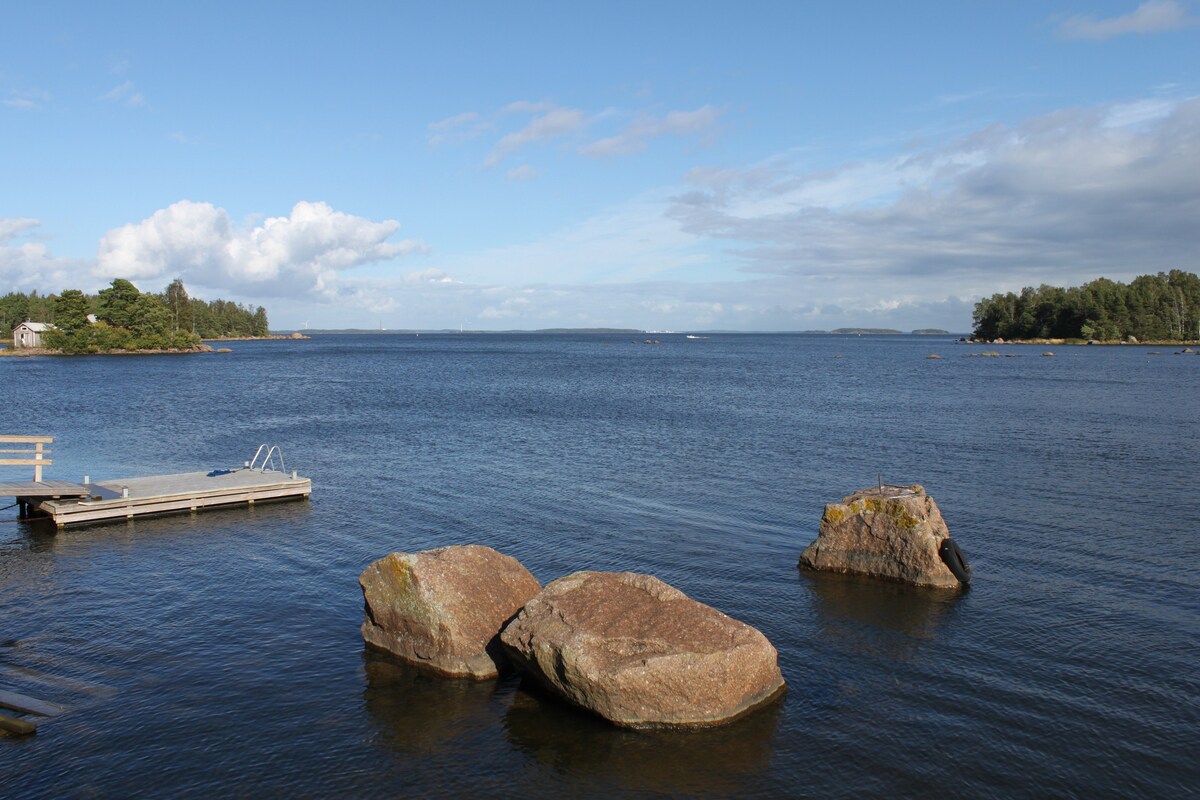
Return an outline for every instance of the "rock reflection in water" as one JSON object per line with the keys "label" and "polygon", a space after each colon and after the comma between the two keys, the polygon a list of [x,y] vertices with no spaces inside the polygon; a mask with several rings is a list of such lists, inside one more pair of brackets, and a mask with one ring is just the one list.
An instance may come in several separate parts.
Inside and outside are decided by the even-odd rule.
{"label": "rock reflection in water", "polygon": [[412,754],[429,755],[457,750],[467,745],[479,732],[489,728],[496,729],[501,710],[495,706],[500,682],[496,680],[480,681],[448,678],[423,671],[369,648],[364,648],[363,657],[367,680],[364,697],[367,710],[375,720],[382,735],[389,744]]}
{"label": "rock reflection in water", "polygon": [[748,783],[768,770],[777,720],[782,703],[779,699],[723,727],[694,730],[658,730],[636,731],[619,728],[550,696],[524,682],[517,691],[504,719],[505,730],[513,746],[563,774],[613,784],[614,790],[643,791],[673,795],[709,794],[734,797],[745,792]]}
{"label": "rock reflection in water", "polygon": [[801,580],[811,590],[820,638],[846,645],[855,652],[872,654],[902,661],[910,661],[918,657],[923,644],[931,640],[953,616],[956,606],[964,596],[962,591],[913,587],[898,583],[851,575],[833,574],[800,570]]}

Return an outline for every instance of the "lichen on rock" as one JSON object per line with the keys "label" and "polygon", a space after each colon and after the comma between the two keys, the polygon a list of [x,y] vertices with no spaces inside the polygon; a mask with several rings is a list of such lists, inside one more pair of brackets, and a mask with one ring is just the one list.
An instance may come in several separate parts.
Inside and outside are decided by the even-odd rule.
{"label": "lichen on rock", "polygon": [[950,534],[938,507],[920,484],[906,486],[878,486],[860,490],[835,503],[827,504],[821,519],[817,538],[800,555],[800,566],[817,570],[860,574],[930,587],[955,588],[960,583],[939,556],[938,547]]}

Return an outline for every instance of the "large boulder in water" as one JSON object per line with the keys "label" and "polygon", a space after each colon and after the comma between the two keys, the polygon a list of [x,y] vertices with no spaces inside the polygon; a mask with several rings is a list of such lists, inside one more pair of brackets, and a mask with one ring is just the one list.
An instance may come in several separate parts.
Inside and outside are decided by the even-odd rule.
{"label": "large boulder in water", "polygon": [[500,637],[515,662],[552,691],[618,725],[629,727],[707,726],[723,723],[772,698],[784,688],[775,649],[759,631],[695,600],[654,577],[640,574],[584,571],[551,582],[505,629]]}
{"label": "large boulder in water", "polygon": [[359,577],[366,607],[361,631],[366,642],[414,664],[450,676],[483,679],[496,677],[503,663],[503,651],[497,639],[502,628],[541,587],[537,580],[515,559],[482,545],[450,546],[414,554],[392,553],[370,564]]}
{"label": "large boulder in water", "polygon": [[960,583],[939,554],[939,547],[950,535],[938,507],[920,484],[909,486],[882,486],[860,490],[836,503],[827,504],[820,522],[818,536],[801,554],[800,565],[811,569],[858,574],[901,581],[919,586],[956,589]]}

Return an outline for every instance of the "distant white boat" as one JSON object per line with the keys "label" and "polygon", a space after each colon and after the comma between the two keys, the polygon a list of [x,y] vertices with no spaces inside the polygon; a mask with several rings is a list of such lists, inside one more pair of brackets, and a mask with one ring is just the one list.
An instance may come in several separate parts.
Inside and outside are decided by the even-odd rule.
{"label": "distant white boat", "polygon": [[707,336],[703,336],[691,335],[690,334],[685,337],[688,339],[705,339],[709,338]]}

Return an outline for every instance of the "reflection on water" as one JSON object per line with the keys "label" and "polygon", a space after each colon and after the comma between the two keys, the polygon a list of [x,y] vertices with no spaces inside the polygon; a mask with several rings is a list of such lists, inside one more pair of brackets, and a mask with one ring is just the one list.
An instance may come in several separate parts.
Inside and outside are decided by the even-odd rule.
{"label": "reflection on water", "polygon": [[768,769],[781,703],[779,699],[725,726],[710,729],[633,731],[621,729],[549,696],[536,687],[523,683],[516,693],[504,719],[505,731],[512,745],[560,773],[593,781],[617,781],[617,789],[655,792],[673,795],[708,794],[735,797],[746,782]]}
{"label": "reflection on water", "polygon": [[381,736],[386,743],[409,754],[431,755],[460,749],[482,730],[495,727],[499,711],[492,707],[500,684],[497,680],[476,681],[441,677],[405,664],[384,653],[365,646],[362,657],[368,683],[363,694],[367,710],[376,722]]}
{"label": "reflection on water", "polygon": [[267,500],[251,505],[234,505],[217,507],[194,513],[175,513],[72,526],[59,530],[49,517],[33,517],[26,519],[3,519],[4,526],[0,531],[0,550],[8,548],[40,552],[50,552],[63,548],[67,549],[99,539],[108,545],[134,541],[140,537],[178,536],[227,528],[248,529],[257,525],[302,525],[312,513],[311,501],[273,501]]}
{"label": "reflection on water", "polygon": [[918,658],[923,645],[934,638],[953,616],[957,605],[965,597],[962,591],[908,586],[897,582],[877,580],[860,576],[817,572],[801,569],[801,581],[811,590],[819,637],[840,644],[855,652],[880,656],[901,661],[911,661]]}

